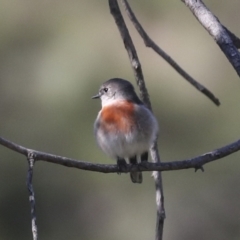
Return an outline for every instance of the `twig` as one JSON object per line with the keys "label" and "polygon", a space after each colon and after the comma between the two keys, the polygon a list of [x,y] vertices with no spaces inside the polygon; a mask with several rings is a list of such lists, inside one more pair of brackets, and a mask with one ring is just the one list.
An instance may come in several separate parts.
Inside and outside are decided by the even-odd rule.
{"label": "twig", "polygon": [[201,84],[199,83],[193,78],[177,64],[174,60],[157,45],[148,35],[139,22],[132,10],[127,0],[121,0],[123,6],[129,18],[132,22],[134,26],[143,40],[146,46],[151,48],[157,53],[167,62],[185,79],[197,89],[210,99],[213,102],[219,107],[220,103],[219,99],[214,96],[214,94]]}
{"label": "twig", "polygon": [[[151,104],[148,93],[145,83],[141,66],[140,62],[138,58],[137,53],[125,23],[118,5],[117,0],[109,0],[109,5],[111,13],[115,20],[117,26],[121,35],[124,45],[128,53],[131,64],[134,72],[135,78],[139,87],[140,92],[140,96],[144,104],[151,110]],[[157,214],[155,240],[162,240],[163,236],[163,229],[165,216],[164,201],[163,188],[161,172],[155,171],[153,174],[155,182],[156,195]],[[157,137],[154,143],[150,149],[151,156],[154,163],[160,163],[160,157],[158,152]]]}
{"label": "twig", "polygon": [[197,19],[208,32],[214,39],[220,48],[228,59],[239,76],[240,76],[240,54],[237,49],[233,42],[234,40],[236,45],[236,40],[232,39],[233,35],[229,36],[229,31],[222,25],[217,17],[212,14],[212,13],[205,5],[201,0],[181,0],[191,11]]}
{"label": "twig", "polygon": [[28,157],[27,155],[28,161],[28,167],[27,182],[27,186],[29,193],[29,200],[31,208],[31,222],[32,228],[33,240],[37,240],[38,238],[38,234],[36,221],[35,204],[35,197],[32,182],[33,174],[34,158],[34,152],[30,151],[28,151]]}
{"label": "twig", "polygon": [[[190,159],[176,161],[156,163],[145,162],[138,165],[139,166],[127,164],[124,172],[141,171],[167,171],[189,169],[197,169],[206,164],[220,159],[232,154],[240,150],[240,139],[225,146],[212,151]],[[28,152],[32,152],[34,156],[35,161],[44,161],[65,166],[79,169],[84,170],[97,172],[104,173],[115,173],[119,172],[117,165],[109,164],[95,164],[70,158],[64,157],[43,152],[27,148],[0,137],[0,145],[4,146],[7,148],[24,155],[28,157]]]}

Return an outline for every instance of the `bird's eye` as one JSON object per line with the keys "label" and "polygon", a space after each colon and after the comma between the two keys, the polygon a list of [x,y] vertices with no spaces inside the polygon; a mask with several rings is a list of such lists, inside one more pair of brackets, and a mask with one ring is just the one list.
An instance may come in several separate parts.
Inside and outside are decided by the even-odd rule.
{"label": "bird's eye", "polygon": [[103,90],[105,93],[108,92],[108,88],[104,88]]}

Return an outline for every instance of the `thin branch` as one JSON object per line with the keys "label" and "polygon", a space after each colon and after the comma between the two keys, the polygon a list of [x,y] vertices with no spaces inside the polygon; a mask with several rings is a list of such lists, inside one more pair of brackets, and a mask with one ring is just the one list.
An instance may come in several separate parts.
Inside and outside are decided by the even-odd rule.
{"label": "thin branch", "polygon": [[146,106],[150,109],[151,109],[151,105],[148,92],[146,88],[144,79],[140,62],[138,58],[136,50],[132,41],[130,35],[123,18],[118,5],[117,0],[109,0],[109,5],[111,13],[115,20],[117,26],[121,35],[123,42],[128,54],[130,61],[136,80],[138,86],[140,90],[140,97]]}
{"label": "thin branch", "polygon": [[[28,161],[28,167],[27,182],[27,186],[29,193],[29,200],[31,208],[31,222],[32,228],[33,240],[37,240],[38,238],[38,234],[36,220],[35,203],[35,198],[33,186],[32,182],[33,174],[34,158],[34,152],[30,151],[28,151],[28,157],[27,155]],[[15,143],[14,147],[16,147],[16,145]],[[21,149],[21,147],[19,148],[16,149]]]}
{"label": "thin branch", "polygon": [[[164,199],[163,188],[162,175],[160,171],[153,171],[152,177],[153,175],[155,182],[156,196],[157,214],[156,219],[155,236],[155,240],[162,240],[163,238],[163,233],[164,221],[166,217],[166,215],[164,205]],[[157,138],[156,140],[150,149],[151,156],[153,160],[154,163],[157,164],[161,163],[160,157],[159,155],[157,143]]]}
{"label": "thin branch", "polygon": [[232,39],[233,35],[229,36],[229,32],[220,22],[218,18],[214,15],[212,13],[205,5],[201,0],[181,0],[191,11],[197,19],[208,32],[214,39],[231,64],[239,76],[240,76],[240,54],[234,44],[234,40],[236,45],[236,40]]}
{"label": "thin branch", "polygon": [[[167,171],[189,169],[198,169],[202,166],[208,163],[218,160],[234,153],[240,150],[240,139],[225,146],[212,151],[190,159],[176,161],[156,163],[145,162],[135,165],[127,164],[123,172],[127,173],[135,171],[145,171],[143,172],[152,171]],[[0,137],[0,145],[4,146],[7,148],[24,155],[28,157],[28,152],[32,152],[34,156],[35,161],[44,161],[65,166],[79,169],[84,170],[97,172],[104,173],[115,173],[119,172],[117,165],[109,164],[95,164],[87,162],[74,159],[51,154],[27,148]]]}
{"label": "thin branch", "polygon": [[157,53],[167,62],[185,79],[197,89],[210,99],[213,102],[219,107],[220,103],[219,99],[214,96],[214,94],[201,84],[199,83],[193,78],[177,64],[174,60],[157,45],[148,35],[139,22],[132,10],[127,0],[121,0],[121,2],[129,18],[132,22],[134,26],[143,40],[146,46],[151,48]]}
{"label": "thin branch", "polygon": [[[130,35],[127,28],[118,5],[117,0],[109,0],[109,5],[111,13],[115,21],[120,33],[125,47],[128,53],[131,64],[134,72],[135,78],[140,90],[140,97],[145,105],[151,110],[151,104],[148,93],[145,83],[141,66],[138,56]],[[156,240],[162,240],[163,236],[163,229],[165,216],[164,201],[163,188],[161,172],[155,171],[153,175],[154,176],[156,192],[157,216],[156,232],[155,237]],[[151,156],[154,163],[160,163],[160,157],[158,152],[157,137],[154,143],[150,149]]]}
{"label": "thin branch", "polygon": [[236,48],[240,49],[240,39],[233,33],[224,26],[223,25],[224,28],[227,32],[231,38],[233,42],[233,43],[236,47]]}

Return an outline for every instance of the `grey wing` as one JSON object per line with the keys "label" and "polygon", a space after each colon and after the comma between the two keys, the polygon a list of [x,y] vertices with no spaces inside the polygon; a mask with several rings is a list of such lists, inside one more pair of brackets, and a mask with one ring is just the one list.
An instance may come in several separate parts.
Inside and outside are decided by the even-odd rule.
{"label": "grey wing", "polygon": [[138,127],[140,131],[143,135],[144,137],[152,139],[151,140],[151,142],[154,141],[157,136],[159,129],[157,121],[155,117],[151,111],[147,108],[145,106],[141,105],[142,106],[138,106],[137,111],[137,117]]}

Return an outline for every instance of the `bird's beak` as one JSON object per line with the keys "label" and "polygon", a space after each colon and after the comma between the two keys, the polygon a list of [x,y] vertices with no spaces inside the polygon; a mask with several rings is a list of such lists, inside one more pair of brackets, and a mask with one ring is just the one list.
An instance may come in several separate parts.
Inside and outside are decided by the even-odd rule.
{"label": "bird's beak", "polygon": [[92,97],[92,99],[96,99],[101,97],[101,96],[98,92],[98,94]]}

